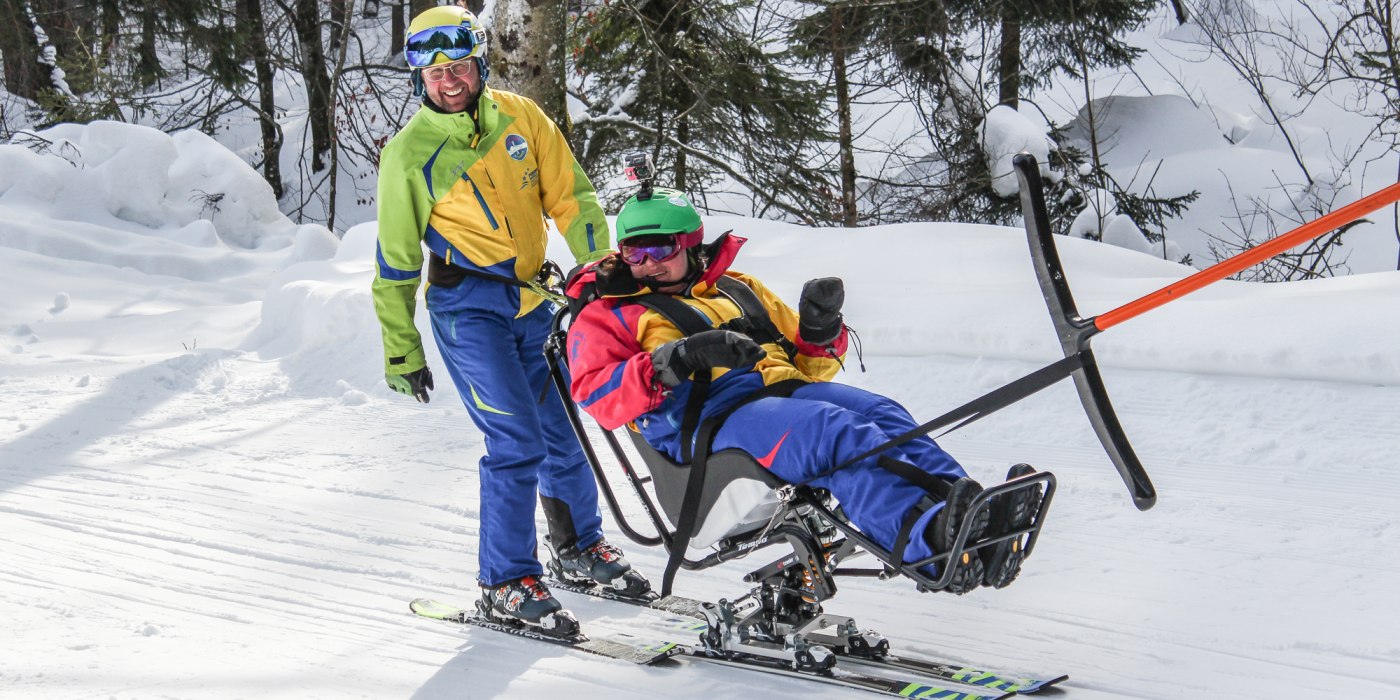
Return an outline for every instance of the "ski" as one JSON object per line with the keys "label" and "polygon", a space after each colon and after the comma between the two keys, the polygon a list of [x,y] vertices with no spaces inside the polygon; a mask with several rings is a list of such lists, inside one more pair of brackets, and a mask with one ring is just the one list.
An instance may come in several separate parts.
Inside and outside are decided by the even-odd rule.
{"label": "ski", "polygon": [[[1050,677],[1026,677],[1015,674],[998,673],[962,664],[937,660],[888,654],[879,659],[849,654],[843,649],[837,649],[838,656],[843,660],[871,668],[900,669],[939,679],[1005,693],[1032,694],[1067,680],[1067,674]],[[701,601],[674,595],[661,598],[657,596],[633,597],[619,595],[608,588],[591,584],[571,582],[554,578],[547,580],[550,587],[669,613],[682,617],[666,619],[664,630],[700,634],[708,628],[700,611]]]}
{"label": "ski", "polygon": [[[772,674],[865,690],[900,697],[934,700],[1002,700],[1013,694],[1003,692],[993,695],[935,686],[921,680],[908,680],[841,668],[835,668],[821,672],[806,672],[795,670],[778,661],[753,658],[718,658],[709,656],[697,646],[648,638],[623,632],[592,638],[579,634],[568,637],[553,636],[525,627],[506,624],[486,619],[476,612],[428,599],[416,599],[410,603],[410,611],[422,617],[461,624],[466,624],[571,648],[611,658],[644,665],[653,665],[670,658],[755,670]],[[703,621],[687,618],[686,622],[704,625]]]}
{"label": "ski", "polygon": [[843,654],[837,654],[844,661],[850,661],[863,666],[878,668],[896,668],[955,682],[1007,693],[1031,694],[1053,686],[1068,679],[1068,675],[1063,674],[1056,677],[1044,679],[1034,678],[1024,678],[1008,674],[999,674],[967,666],[925,659],[902,657],[890,654],[880,658],[868,658]]}
{"label": "ski", "polygon": [[552,643],[611,658],[642,665],[651,665],[676,655],[683,651],[678,645],[666,642],[641,642],[634,639],[621,640],[613,638],[590,638],[582,633],[565,637],[553,636],[523,625],[513,625],[487,619],[474,610],[465,609],[428,599],[415,599],[410,604],[410,609],[413,613],[426,618],[476,626],[521,637]]}
{"label": "ski", "polygon": [[551,590],[562,590],[647,608],[678,615],[704,619],[700,609],[701,601],[673,595],[662,598],[654,593],[648,593],[641,596],[630,596],[624,595],[611,588],[592,583],[584,583],[548,576],[543,580]]}
{"label": "ski", "polygon": [[[996,694],[987,694],[981,689],[958,689],[933,685],[923,679],[906,679],[838,666],[824,671],[802,671],[794,669],[783,661],[750,656],[728,658],[710,655],[697,645],[667,643],[681,650],[678,659],[751,670],[821,683],[865,690],[898,697],[934,700],[1005,700],[1016,693],[991,689]],[[641,638],[619,632],[619,639],[634,639],[637,645],[649,644]]]}

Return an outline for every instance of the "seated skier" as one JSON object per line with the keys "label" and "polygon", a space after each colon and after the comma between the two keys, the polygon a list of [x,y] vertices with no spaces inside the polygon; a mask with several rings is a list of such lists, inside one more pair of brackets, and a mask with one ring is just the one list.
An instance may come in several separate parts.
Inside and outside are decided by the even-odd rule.
{"label": "seated skier", "polygon": [[[618,252],[572,278],[568,292],[576,298],[592,283],[597,300],[579,309],[567,335],[572,398],[607,430],[632,422],[648,444],[677,462],[686,463],[690,452],[681,445],[687,399],[697,383],[691,375],[710,374],[701,417],[727,416],[713,437],[713,452],[737,447],[785,482],[807,482],[833,494],[855,526],[907,563],[951,550],[968,506],[983,488],[931,438],[923,436],[828,474],[831,468],[917,426],[907,410],[890,398],[832,381],[847,347],[847,330],[843,322],[844,288],[840,278],[815,279],[805,284],[796,313],[755,278],[728,269],[745,239],[726,233],[704,246],[702,219],[682,192],[648,187],[625,203],[614,225]],[[962,594],[981,585],[1003,588],[1019,574],[1022,550],[1013,538],[960,561],[947,591]],[[968,543],[985,534],[996,536],[1028,525],[1039,498],[1039,489],[1020,489],[996,498],[972,523]],[[748,329],[752,336],[720,327],[687,336],[664,315],[631,299],[655,291],[679,300],[714,324]],[[734,324],[744,312],[718,288],[725,275],[750,287],[771,318],[767,336],[753,329],[764,324]],[[1033,472],[1027,465],[1015,466],[1011,478]]]}

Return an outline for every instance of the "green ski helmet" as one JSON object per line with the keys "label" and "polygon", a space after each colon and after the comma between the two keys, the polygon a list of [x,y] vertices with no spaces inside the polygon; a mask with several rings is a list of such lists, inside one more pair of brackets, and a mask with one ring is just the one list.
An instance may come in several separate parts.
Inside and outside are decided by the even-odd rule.
{"label": "green ski helmet", "polygon": [[673,189],[655,188],[647,198],[633,196],[626,201],[617,216],[615,226],[615,239],[619,244],[631,238],[656,235],[674,235],[680,248],[684,249],[696,246],[703,242],[703,223],[701,217],[683,193]]}

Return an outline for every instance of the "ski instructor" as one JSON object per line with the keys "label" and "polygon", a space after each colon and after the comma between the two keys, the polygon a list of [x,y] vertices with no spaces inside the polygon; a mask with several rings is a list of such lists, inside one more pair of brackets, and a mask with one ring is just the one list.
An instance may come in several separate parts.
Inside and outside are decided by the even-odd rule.
{"label": "ski instructor", "polygon": [[392,389],[426,403],[435,384],[413,319],[427,250],[426,304],[441,357],[475,425],[484,435],[486,454],[480,461],[479,610],[488,617],[536,626],[552,634],[571,635],[578,625],[540,580],[544,570],[536,555],[535,500],[538,491],[548,522],[556,574],[637,594],[650,590],[647,582],[602,535],[596,484],[558,398],[545,394],[549,374],[543,350],[553,311],[530,286],[545,266],[546,216],[552,219],[579,264],[600,259],[610,252],[610,232],[594,190],[558,128],[530,98],[487,87],[486,32],[473,14],[455,5],[422,11],[409,25],[404,46],[415,95],[423,98],[420,109],[382,151],[378,183],[378,245],[372,295],[383,334],[386,380]]}

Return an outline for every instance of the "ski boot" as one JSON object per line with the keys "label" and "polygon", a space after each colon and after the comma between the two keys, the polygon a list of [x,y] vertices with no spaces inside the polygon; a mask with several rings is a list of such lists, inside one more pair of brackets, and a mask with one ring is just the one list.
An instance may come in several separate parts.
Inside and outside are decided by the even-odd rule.
{"label": "ski boot", "polygon": [[620,550],[603,539],[599,539],[596,543],[582,550],[573,545],[561,547],[556,550],[550,545],[554,555],[548,566],[551,573],[561,581],[578,584],[595,585],[610,589],[619,596],[629,598],[644,598],[651,590],[650,583],[643,575],[633,569]]}
{"label": "ski boot", "polygon": [[[970,477],[963,477],[953,482],[942,510],[934,516],[933,523],[925,532],[930,549],[939,554],[949,552],[956,542],[968,508],[984,488]],[[984,580],[984,564],[977,552],[964,552],[959,561],[946,563],[956,568],[953,577],[943,591],[961,595],[978,587]],[[981,508],[968,525],[970,530],[964,542],[965,547],[972,544],[982,536],[988,525],[990,516],[987,508]]]}
{"label": "ski boot", "polygon": [[[1015,490],[998,496],[990,504],[989,537],[996,537],[1026,527],[1031,523],[1041,499],[1042,487],[1038,483],[1032,487]],[[985,548],[981,552],[984,571],[982,585],[999,589],[1010,585],[1019,573],[1023,557],[1023,537],[1016,537]],[[1026,464],[1018,464],[1011,467],[1006,477],[1010,480],[1035,473],[1035,469]]]}
{"label": "ski boot", "polygon": [[491,587],[483,586],[481,598],[477,603],[478,612],[486,619],[518,627],[527,626],[550,636],[565,638],[577,635],[580,629],[579,623],[570,612],[563,610],[562,605],[537,577],[530,576]]}

